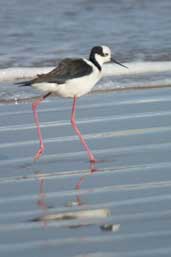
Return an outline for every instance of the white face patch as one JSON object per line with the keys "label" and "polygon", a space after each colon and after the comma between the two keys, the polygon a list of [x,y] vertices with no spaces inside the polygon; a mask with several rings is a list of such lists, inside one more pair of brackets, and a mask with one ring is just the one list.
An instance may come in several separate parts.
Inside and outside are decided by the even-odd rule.
{"label": "white face patch", "polygon": [[112,56],[110,48],[106,46],[102,46],[104,57],[105,61],[103,62],[109,62],[110,61]]}
{"label": "white face patch", "polygon": [[110,48],[106,46],[102,46],[103,52],[105,54],[109,54],[111,57],[111,52]]}
{"label": "white face patch", "polygon": [[95,57],[97,61],[100,65],[101,66],[104,64],[102,63],[106,63],[111,61],[111,57],[112,57],[110,48],[106,46],[101,46],[103,51],[104,56],[97,54],[95,54]]}

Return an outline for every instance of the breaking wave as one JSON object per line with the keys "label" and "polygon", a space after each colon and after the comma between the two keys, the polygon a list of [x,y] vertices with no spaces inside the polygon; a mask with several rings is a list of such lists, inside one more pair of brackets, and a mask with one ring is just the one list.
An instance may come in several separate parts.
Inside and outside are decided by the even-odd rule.
{"label": "breaking wave", "polygon": [[[125,63],[126,66],[128,66],[128,69],[125,69],[119,66],[118,66],[111,64],[105,65],[104,68],[103,72],[105,76],[118,76],[125,75],[130,76],[128,75],[142,74],[157,73],[166,72],[170,72],[171,70],[171,62],[132,62],[130,63]],[[31,78],[38,74],[43,73],[49,72],[50,70],[54,68],[55,67],[16,67],[12,68],[0,69],[0,82],[6,81],[8,82],[15,81],[21,79]]]}
{"label": "breaking wave", "polygon": [[[136,62],[124,63],[128,68],[128,69],[112,64],[104,65],[103,74],[104,75],[102,79],[92,91],[94,93],[98,93],[108,91],[113,91],[122,90],[150,88],[169,87],[171,86],[171,62]],[[55,67],[12,67],[14,68],[0,69],[0,102],[11,100],[18,99],[18,100],[31,98],[40,94],[31,88],[20,88],[13,84],[19,80],[30,79],[34,77],[39,74],[48,72]]]}

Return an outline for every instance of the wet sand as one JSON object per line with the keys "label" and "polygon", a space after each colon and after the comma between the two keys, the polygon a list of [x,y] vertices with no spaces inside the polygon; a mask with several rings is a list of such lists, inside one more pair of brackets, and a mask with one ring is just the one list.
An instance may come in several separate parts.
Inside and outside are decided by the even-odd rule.
{"label": "wet sand", "polygon": [[[63,256],[67,257],[78,256],[100,257],[119,256],[171,256],[170,240],[171,234],[170,226],[171,208],[170,210],[171,188],[171,90],[166,88],[144,90],[116,92],[110,92],[102,94],[93,94],[82,98],[78,101],[77,118],[79,127],[99,162],[94,167],[88,163],[87,156],[69,124],[72,100],[52,98],[42,104],[39,109],[39,114],[44,140],[46,147],[45,153],[39,161],[33,163],[33,158],[39,146],[30,103],[0,105],[0,227],[0,256]],[[80,182],[80,190],[74,188]]]}

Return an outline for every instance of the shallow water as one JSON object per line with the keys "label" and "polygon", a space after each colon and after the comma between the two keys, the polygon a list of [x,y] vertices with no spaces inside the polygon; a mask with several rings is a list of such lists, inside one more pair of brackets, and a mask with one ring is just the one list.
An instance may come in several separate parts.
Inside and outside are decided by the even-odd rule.
{"label": "shallow water", "polygon": [[[30,104],[0,105],[0,117],[1,121],[0,132],[0,171],[0,256],[7,256],[21,255],[28,256],[64,256],[72,257],[85,256],[89,257],[100,256],[144,256],[157,257],[170,256],[171,252],[170,243],[170,222],[171,212],[170,208],[171,192],[171,164],[170,160],[171,146],[170,140],[171,134],[171,94],[170,89],[154,89],[150,90],[132,91],[88,96],[80,99],[78,103],[77,120],[80,128],[99,162],[95,165],[90,165],[87,160],[87,156],[73,132],[69,122],[71,107],[71,100],[55,100],[51,99],[40,106],[39,113],[46,151],[39,161],[33,163],[33,157],[38,147],[37,135],[30,108]],[[80,190],[74,188],[79,182]]]}

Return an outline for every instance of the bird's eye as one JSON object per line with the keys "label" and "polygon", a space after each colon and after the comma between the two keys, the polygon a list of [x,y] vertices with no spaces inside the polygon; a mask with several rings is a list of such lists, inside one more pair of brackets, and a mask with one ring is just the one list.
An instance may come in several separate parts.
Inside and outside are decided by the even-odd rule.
{"label": "bird's eye", "polygon": [[110,54],[106,53],[105,52],[104,56],[108,56]]}

